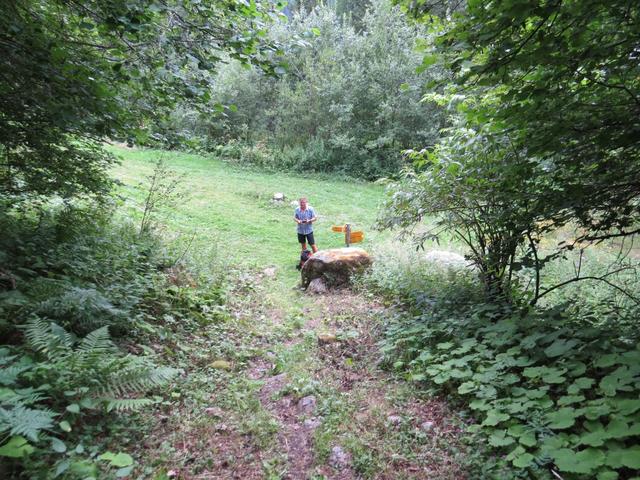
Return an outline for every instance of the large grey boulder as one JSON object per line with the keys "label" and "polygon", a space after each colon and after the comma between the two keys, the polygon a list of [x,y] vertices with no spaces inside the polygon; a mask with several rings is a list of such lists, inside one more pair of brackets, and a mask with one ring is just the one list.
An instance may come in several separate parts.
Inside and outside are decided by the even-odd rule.
{"label": "large grey boulder", "polygon": [[364,250],[360,248],[349,247],[349,248],[332,249],[319,251],[307,260],[301,271],[302,281],[302,285],[305,290],[314,279],[321,278],[324,284],[329,288],[341,286],[349,283],[353,274],[360,273],[369,267],[372,262],[370,255]]}
{"label": "large grey boulder", "polygon": [[461,255],[453,252],[441,250],[433,250],[426,252],[424,259],[429,263],[437,266],[443,268],[463,269],[469,267],[470,267],[470,262]]}

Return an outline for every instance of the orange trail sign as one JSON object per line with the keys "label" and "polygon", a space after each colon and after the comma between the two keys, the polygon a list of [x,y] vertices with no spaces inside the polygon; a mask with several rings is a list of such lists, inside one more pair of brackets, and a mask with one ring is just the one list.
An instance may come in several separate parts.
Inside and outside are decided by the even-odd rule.
{"label": "orange trail sign", "polygon": [[364,237],[364,232],[360,231],[355,231],[350,233],[350,242],[348,243],[358,243],[363,241]]}
{"label": "orange trail sign", "polygon": [[332,231],[335,232],[340,233],[344,232],[345,242],[346,246],[349,247],[351,243],[358,243],[364,241],[364,231],[351,231],[351,224],[346,224],[341,226],[332,226]]}

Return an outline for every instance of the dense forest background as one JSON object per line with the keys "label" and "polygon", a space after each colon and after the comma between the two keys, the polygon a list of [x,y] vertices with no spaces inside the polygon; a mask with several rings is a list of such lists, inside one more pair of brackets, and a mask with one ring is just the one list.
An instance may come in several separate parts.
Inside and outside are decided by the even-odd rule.
{"label": "dense forest background", "polygon": [[396,173],[403,164],[401,150],[434,145],[445,120],[443,109],[431,102],[421,102],[425,83],[443,77],[444,71],[436,68],[424,72],[419,46],[425,42],[426,29],[418,24],[410,25],[399,9],[386,1],[374,1],[355,5],[329,4],[288,6],[288,22],[280,22],[269,29],[268,39],[284,46],[286,61],[277,76],[267,76],[257,67],[245,68],[237,60],[224,63],[211,78],[210,103],[222,110],[219,114],[202,114],[183,105],[153,129],[156,143],[174,148],[187,145],[218,153],[237,162],[281,170],[337,172],[370,180]]}

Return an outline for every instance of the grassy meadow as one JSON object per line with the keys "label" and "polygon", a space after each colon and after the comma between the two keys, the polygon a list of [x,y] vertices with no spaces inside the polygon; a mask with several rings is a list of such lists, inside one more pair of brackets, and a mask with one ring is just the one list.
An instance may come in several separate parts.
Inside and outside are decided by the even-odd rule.
{"label": "grassy meadow", "polygon": [[[343,178],[322,176],[313,173],[297,175],[282,173],[270,173],[231,166],[211,156],[152,150],[141,150],[111,147],[111,151],[121,158],[123,162],[114,170],[114,175],[122,184],[120,192],[136,218],[140,218],[145,192],[140,186],[152,174],[155,162],[161,157],[171,169],[184,178],[181,184],[188,197],[173,208],[161,212],[161,223],[166,225],[168,237],[179,235],[178,242],[191,243],[190,251],[216,248],[220,259],[257,267],[276,266],[279,278],[292,285],[299,275],[295,267],[299,254],[291,201],[305,195],[320,218],[313,227],[319,249],[345,246],[342,234],[331,232],[331,226],[352,223],[354,230],[365,230],[365,239],[359,246],[368,249],[382,240],[390,238],[390,234],[377,232],[372,228],[378,207],[383,198],[384,190],[382,186]],[[277,204],[272,198],[275,192],[283,192],[287,199]]]}

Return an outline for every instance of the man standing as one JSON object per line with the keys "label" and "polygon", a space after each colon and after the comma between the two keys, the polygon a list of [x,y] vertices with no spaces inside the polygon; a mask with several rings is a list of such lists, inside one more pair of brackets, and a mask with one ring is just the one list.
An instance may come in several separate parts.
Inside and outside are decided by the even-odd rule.
{"label": "man standing", "polygon": [[306,250],[306,243],[308,242],[312,249],[313,253],[316,253],[318,249],[315,243],[313,232],[313,227],[312,225],[317,219],[313,208],[307,206],[307,199],[303,197],[299,199],[299,207],[295,209],[294,219],[297,224],[297,228],[298,240],[301,245],[302,251]]}

